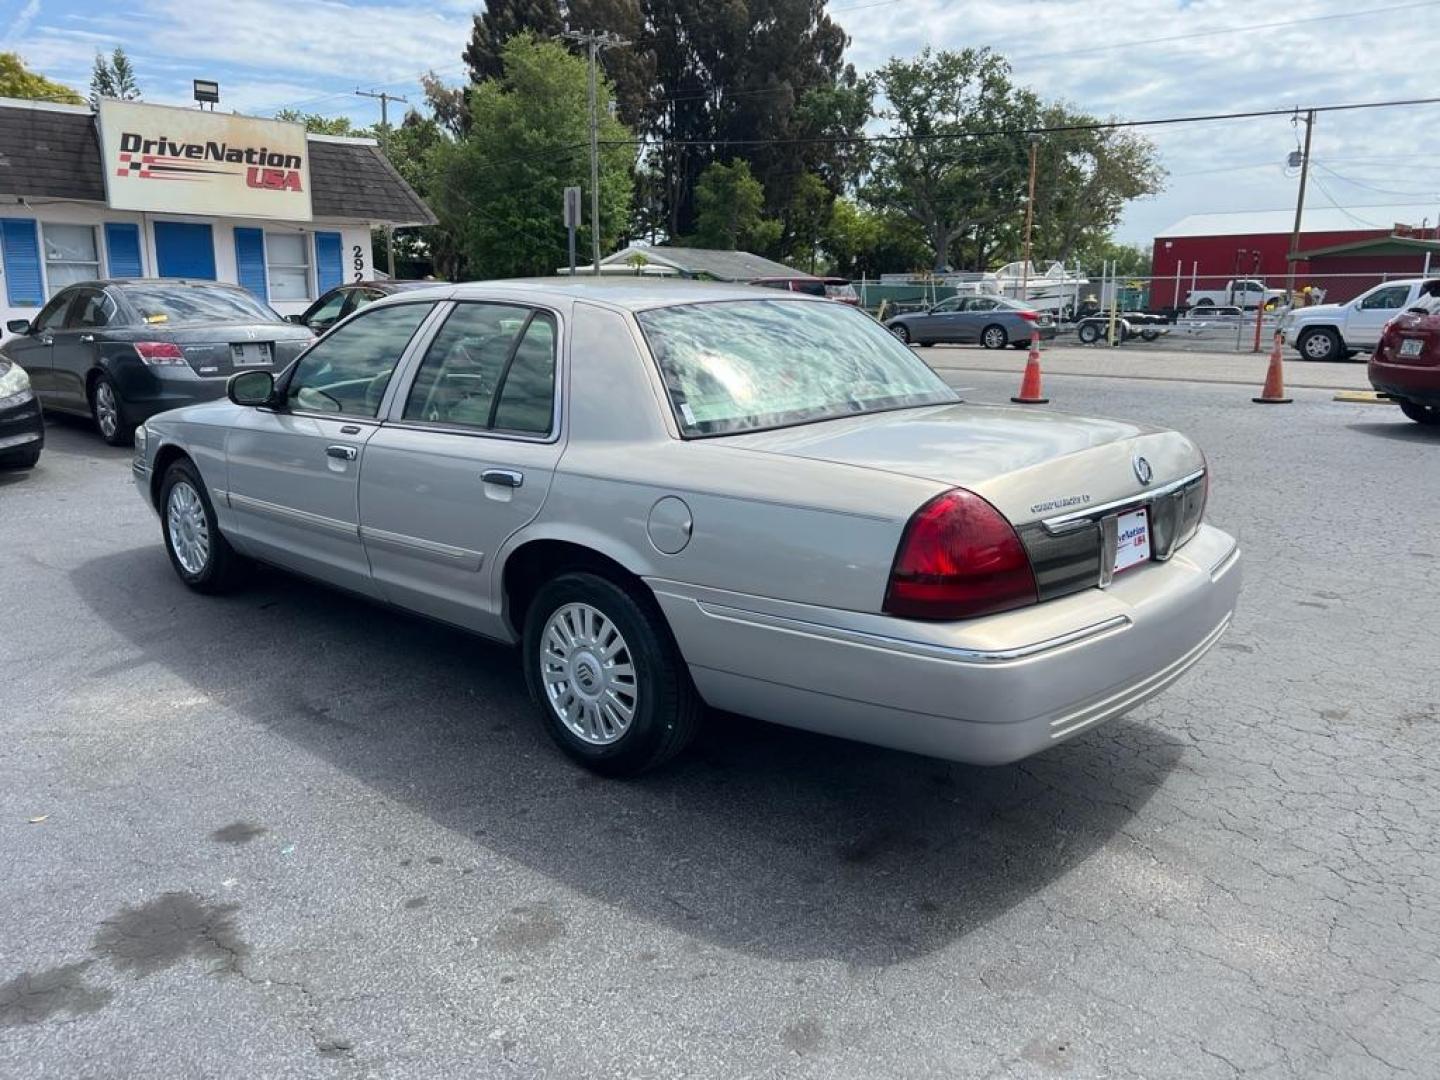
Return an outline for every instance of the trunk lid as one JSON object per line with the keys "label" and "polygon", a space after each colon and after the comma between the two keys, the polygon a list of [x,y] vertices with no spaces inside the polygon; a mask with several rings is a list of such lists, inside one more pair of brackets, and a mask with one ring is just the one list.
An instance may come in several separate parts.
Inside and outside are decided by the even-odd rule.
{"label": "trunk lid", "polygon": [[[1127,422],[1013,408],[964,403],[851,417],[790,428],[725,437],[727,445],[757,453],[783,454],[873,469],[932,480],[941,485],[963,487],[982,495],[1018,526],[1127,499],[1140,498],[1203,467],[1203,458],[1193,443],[1179,434]],[[1149,482],[1142,482],[1138,457],[1149,465]]]}
{"label": "trunk lid", "polygon": [[245,369],[280,371],[316,338],[308,329],[288,323],[218,323],[169,324],[129,329],[113,335],[116,340],[170,342],[180,347],[188,364],[202,378],[223,378]]}

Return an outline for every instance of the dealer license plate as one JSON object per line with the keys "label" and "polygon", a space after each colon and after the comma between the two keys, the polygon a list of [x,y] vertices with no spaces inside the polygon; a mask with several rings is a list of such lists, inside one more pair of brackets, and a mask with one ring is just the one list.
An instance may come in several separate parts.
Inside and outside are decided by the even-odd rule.
{"label": "dealer license plate", "polygon": [[1147,509],[1142,508],[1116,516],[1116,534],[1117,542],[1113,570],[1117,573],[1149,560],[1151,556],[1150,534]]}
{"label": "dealer license plate", "polygon": [[258,366],[269,366],[272,362],[272,345],[266,341],[261,343],[236,343],[231,345],[232,362],[235,367]]}
{"label": "dealer license plate", "polygon": [[1401,343],[1398,356],[1408,358],[1418,357],[1422,354],[1423,343],[1421,339],[1404,339]]}

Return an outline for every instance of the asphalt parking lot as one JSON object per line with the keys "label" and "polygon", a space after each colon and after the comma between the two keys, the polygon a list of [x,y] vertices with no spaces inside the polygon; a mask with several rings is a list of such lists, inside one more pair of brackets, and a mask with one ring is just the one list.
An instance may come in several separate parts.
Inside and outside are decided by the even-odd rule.
{"label": "asphalt parking lot", "polygon": [[[1070,373],[1048,379],[1054,408],[1157,421],[1195,435],[1215,471],[1209,519],[1241,537],[1247,562],[1243,603],[1229,637],[1191,675],[1136,712],[1018,766],[961,767],[719,716],[686,759],[637,783],[601,782],[561,760],[536,728],[510,651],[272,573],[230,599],[192,596],[171,575],[153,517],[130,488],[128,460],[75,423],[54,423],[40,468],[0,478],[0,1076],[11,1077],[1335,1077],[1435,1076],[1440,1053],[1440,674],[1440,434],[1405,421],[1392,406],[1335,403],[1330,390],[1297,390],[1291,407],[1251,406],[1256,384]],[[1002,400],[1015,391],[1022,353],[994,372],[937,364],[975,400]]]}

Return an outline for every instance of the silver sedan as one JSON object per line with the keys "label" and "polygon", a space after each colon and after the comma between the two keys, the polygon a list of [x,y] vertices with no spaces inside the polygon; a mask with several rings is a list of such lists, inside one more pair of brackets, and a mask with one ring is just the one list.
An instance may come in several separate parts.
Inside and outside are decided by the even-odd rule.
{"label": "silver sedan", "polygon": [[966,403],[877,322],[845,306],[769,290],[647,280],[562,279],[439,287],[383,299],[338,325],[277,377],[258,370],[233,377],[227,400],[161,413],[138,430],[133,474],[142,497],[159,513],[164,544],[178,578],[200,593],[234,588],[256,560],[518,646],[540,720],[564,752],[599,772],[631,775],[683,749],[707,707],[960,761],[1002,764],[1042,750],[1133,707],[1177,679],[1217,642],[1229,623],[1240,586],[1239,552],[1233,538],[1202,522],[1208,487],[1204,456],[1185,436],[1133,424]]}

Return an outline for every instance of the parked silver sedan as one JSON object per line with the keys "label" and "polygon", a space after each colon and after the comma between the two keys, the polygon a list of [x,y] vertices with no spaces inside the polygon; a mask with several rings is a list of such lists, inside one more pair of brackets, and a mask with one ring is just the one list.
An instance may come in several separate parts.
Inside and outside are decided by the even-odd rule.
{"label": "parked silver sedan", "polygon": [[658,764],[686,745],[706,705],[807,729],[962,761],[999,764],[1030,755],[1133,707],[1176,679],[1217,642],[1229,623],[1241,581],[1236,541],[1202,521],[1208,487],[1203,455],[1185,436],[1134,424],[967,403],[873,319],[847,306],[762,289],[636,279],[561,279],[448,286],[385,298],[339,324],[278,377],[256,370],[232,378],[228,399],[157,415],[138,430],[134,474],[141,495],[160,514],[164,543],[180,580],[201,593],[232,588],[255,559],[502,641],[517,643],[542,723],[564,751],[599,772],[628,775]]}
{"label": "parked silver sedan", "polygon": [[926,310],[898,315],[885,320],[884,324],[902,343],[923,345],[977,343],[988,349],[1000,349],[1009,346],[1024,349],[1035,334],[1042,340],[1053,340],[1057,329],[1051,314],[1007,297],[987,296],[955,296],[941,301]]}

